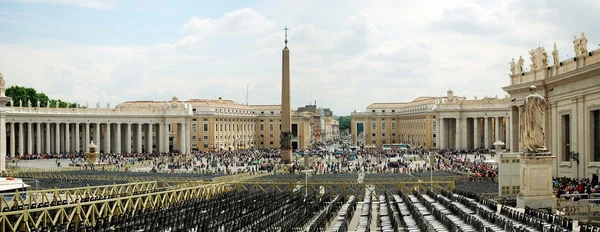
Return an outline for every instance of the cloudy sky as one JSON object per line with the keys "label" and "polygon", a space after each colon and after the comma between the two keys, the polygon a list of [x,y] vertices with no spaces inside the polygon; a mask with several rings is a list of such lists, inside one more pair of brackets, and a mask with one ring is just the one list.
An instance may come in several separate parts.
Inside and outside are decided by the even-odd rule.
{"label": "cloudy sky", "polygon": [[450,89],[460,96],[505,96],[501,87],[508,85],[509,60],[523,54],[528,68],[527,51],[540,45],[551,51],[555,41],[558,45],[561,60],[573,56],[573,36],[586,32],[589,50],[597,49],[599,43],[600,1],[588,0],[534,0],[528,1],[506,0],[369,1],[305,0],[300,1],[274,0],[169,1],[151,0],[0,0],[0,70],[8,84],[33,87],[55,98],[92,105],[96,102],[113,104],[131,100],[167,100],[174,96],[184,99],[199,98],[214,99],[220,97],[245,103],[247,83],[250,89],[249,104],[280,104],[281,74],[281,50],[284,45],[282,27],[289,26],[289,47],[291,51],[292,103],[294,108],[317,100],[317,105],[332,108],[337,115],[347,115],[354,110],[363,110],[372,102],[394,102],[409,101],[419,96],[440,96]]}

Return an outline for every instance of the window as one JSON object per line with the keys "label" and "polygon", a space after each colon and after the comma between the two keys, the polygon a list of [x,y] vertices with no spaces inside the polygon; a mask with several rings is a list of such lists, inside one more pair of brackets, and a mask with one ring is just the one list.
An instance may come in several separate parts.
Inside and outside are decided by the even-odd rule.
{"label": "window", "polygon": [[274,130],[274,126],[271,122],[270,127],[270,131],[273,131]]}
{"label": "window", "polygon": [[382,130],[386,130],[386,123],[384,122],[382,122],[381,126],[382,124],[381,128],[382,126]]}
{"label": "window", "polygon": [[273,141],[270,141],[270,144],[273,145],[274,144]]}
{"label": "window", "polygon": [[204,141],[205,140],[208,140],[208,136],[204,135],[206,136],[203,136]]}
{"label": "window", "polygon": [[194,123],[192,125],[192,132],[195,133],[197,132],[197,125],[198,124]]}
{"label": "window", "polygon": [[392,112],[395,112],[395,110],[392,110]]}
{"label": "window", "polygon": [[375,110],[372,110],[372,112],[375,112]]}
{"label": "window", "polygon": [[270,134],[270,138],[273,138],[275,136],[272,134]]}
{"label": "window", "polygon": [[391,129],[394,130],[396,129],[396,124],[397,123],[393,122],[391,124]]}
{"label": "window", "polygon": [[382,110],[382,113],[385,113],[385,110]]}
{"label": "window", "polygon": [[208,125],[206,122],[203,126],[203,130],[204,132],[208,132]]}
{"label": "window", "polygon": [[560,144],[561,144],[562,148],[562,153],[563,161],[569,161],[570,159],[570,151],[571,153],[570,144],[570,116],[571,115],[567,114],[566,115],[562,115],[561,125],[562,131],[562,140]]}
{"label": "window", "polygon": [[594,161],[600,161],[600,110],[593,110],[591,116],[592,122],[591,124],[593,136],[592,137],[592,152],[594,159]]}
{"label": "window", "polygon": [[432,125],[432,129],[435,130],[436,130],[436,122],[433,122]]}
{"label": "window", "polygon": [[374,122],[372,122],[372,130],[376,131],[376,123]]}
{"label": "window", "polygon": [[195,135],[193,135],[192,138],[192,140],[197,140],[197,136]]}
{"label": "window", "polygon": [[260,124],[260,131],[263,131],[264,129],[264,125],[262,124]]}
{"label": "window", "polygon": [[204,148],[208,148],[210,146],[206,143],[204,143],[203,146]]}

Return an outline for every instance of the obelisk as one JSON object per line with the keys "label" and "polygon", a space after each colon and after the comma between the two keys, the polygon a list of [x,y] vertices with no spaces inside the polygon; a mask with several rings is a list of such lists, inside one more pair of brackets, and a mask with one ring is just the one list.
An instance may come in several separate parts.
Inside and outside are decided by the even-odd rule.
{"label": "obelisk", "polygon": [[281,152],[280,152],[282,161],[287,164],[291,163],[291,135],[292,137],[291,128],[291,108],[290,85],[290,73],[289,54],[289,50],[287,47],[288,38],[287,40],[287,31],[290,30],[286,27],[284,28],[285,34],[285,46],[282,52],[282,85],[281,108],[281,123],[280,146]]}

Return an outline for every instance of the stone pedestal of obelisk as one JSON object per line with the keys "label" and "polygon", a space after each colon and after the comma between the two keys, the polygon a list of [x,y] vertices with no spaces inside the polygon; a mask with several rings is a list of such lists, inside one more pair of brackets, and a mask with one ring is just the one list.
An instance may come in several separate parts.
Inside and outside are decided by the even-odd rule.
{"label": "stone pedestal of obelisk", "polygon": [[281,124],[280,145],[281,153],[280,153],[282,161],[287,164],[291,163],[291,152],[291,139],[292,135],[291,130],[291,109],[290,86],[290,71],[289,54],[289,50],[287,47],[287,26],[284,30],[286,31],[286,36],[285,41],[286,45],[282,52],[282,85],[281,108]]}
{"label": "stone pedestal of obelisk", "polygon": [[553,172],[552,165],[553,161],[556,157],[548,152],[543,153],[523,153],[520,160],[521,168],[520,175],[521,177],[520,192],[517,197],[517,207],[522,208],[528,207],[537,209],[542,208],[552,208],[556,207],[556,199],[553,193],[552,176]]}
{"label": "stone pedestal of obelisk", "polygon": [[3,78],[2,74],[0,74],[0,173],[7,171],[6,170],[6,113],[7,109],[6,104],[11,101],[11,98],[5,96],[5,82]]}

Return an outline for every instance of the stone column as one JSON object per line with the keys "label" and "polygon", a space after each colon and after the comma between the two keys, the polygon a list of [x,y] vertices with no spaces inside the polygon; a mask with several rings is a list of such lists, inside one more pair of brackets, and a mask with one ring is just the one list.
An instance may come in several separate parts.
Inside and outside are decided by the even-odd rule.
{"label": "stone column", "polygon": [[94,131],[94,139],[95,145],[99,146],[98,147],[98,150],[102,149],[101,148],[102,143],[101,142],[101,134],[100,136],[101,124],[99,123],[94,123],[95,126]]}
{"label": "stone column", "polygon": [[71,152],[71,148],[70,131],[70,123],[66,123],[65,126],[65,151],[66,153],[70,153]]}
{"label": "stone column", "polygon": [[177,124],[177,130],[178,140],[177,142],[180,153],[184,153],[185,147],[185,128],[184,130],[185,125],[184,123],[181,123]]}
{"label": "stone column", "polygon": [[54,152],[56,153],[60,153],[60,140],[61,142],[60,135],[60,123],[56,122],[58,123],[55,123],[55,147]]}
{"label": "stone column", "polygon": [[51,126],[50,122],[46,122],[45,125],[45,152],[46,154],[50,154],[52,153],[51,146]]}
{"label": "stone column", "polygon": [[506,140],[505,143],[505,147],[506,149],[510,149],[511,147],[510,124],[510,117],[506,117],[505,130],[505,134],[504,139]]}
{"label": "stone column", "polygon": [[440,118],[440,123],[439,128],[440,126],[440,132],[439,136],[440,138],[440,142],[438,146],[441,149],[445,149],[447,148],[446,139],[447,128],[445,126],[445,122],[444,124],[445,119],[444,118]]}
{"label": "stone column", "polygon": [[0,172],[5,171],[6,171],[6,146],[6,121],[5,112],[1,110],[0,115]]}
{"label": "stone column", "polygon": [[36,149],[35,149],[37,154],[41,154],[42,152],[42,141],[41,137],[42,135],[41,131],[42,127],[42,123],[38,123],[40,122],[36,123]]}
{"label": "stone column", "polygon": [[490,137],[490,118],[486,117],[484,117],[484,148],[489,149],[491,148],[489,142],[491,138]]}
{"label": "stone column", "polygon": [[122,153],[122,144],[121,146],[122,138],[122,133],[121,129],[122,125],[121,123],[116,123],[115,130],[116,128],[115,136],[116,134],[115,145],[114,151],[118,153]]}
{"label": "stone column", "polygon": [[473,123],[474,121],[474,127],[473,131],[474,131],[473,139],[474,149],[476,149],[480,148],[481,143],[480,136],[480,130],[479,125],[480,127],[480,121],[478,117],[474,117]]}
{"label": "stone column", "polygon": [[496,117],[494,118],[495,124],[495,141],[492,141],[492,143],[500,140],[501,142],[501,125],[500,120],[501,122],[501,117]]}
{"label": "stone column", "polygon": [[461,117],[460,120],[461,121],[460,124],[461,128],[460,129],[461,146],[458,148],[468,148],[468,141],[467,141],[469,137],[468,134],[468,121],[467,117]]}
{"label": "stone column", "polygon": [[20,155],[24,155],[24,127],[22,122],[19,122],[19,126],[18,133],[19,131],[18,142],[18,154]]}
{"label": "stone column", "polygon": [[16,141],[15,130],[15,124],[16,123],[12,122],[10,124],[10,148],[9,155],[10,157],[14,157],[16,154],[16,144],[15,139]]}
{"label": "stone column", "polygon": [[33,132],[32,125],[31,121],[27,123],[27,154],[33,154]]}
{"label": "stone column", "polygon": [[136,143],[136,152],[141,153],[142,153],[142,125],[144,124],[138,123],[136,125],[136,137],[135,135]]}
{"label": "stone column", "polygon": [[152,153],[153,150],[152,145],[152,124],[150,123],[146,124],[144,124],[145,128],[145,137],[144,135],[145,141],[145,152],[148,153]]}
{"label": "stone column", "polygon": [[105,126],[105,143],[104,141],[105,149],[105,153],[112,153],[111,150],[111,139],[112,141],[111,134],[111,123],[106,123]]}
{"label": "stone column", "polygon": [[164,152],[168,153],[169,152],[170,152],[169,136],[168,124],[165,122],[163,125],[163,134],[161,136],[163,141],[164,147]]}
{"label": "stone column", "polygon": [[125,123],[125,152],[128,154],[132,152],[132,143],[131,145],[132,139],[131,140],[132,129],[131,131],[132,124],[130,123]]}
{"label": "stone column", "polygon": [[90,140],[90,123],[85,123],[85,130],[84,137],[85,135],[84,142],[86,144],[83,144],[86,153],[89,153],[89,145],[91,141]]}
{"label": "stone column", "polygon": [[517,106],[513,106],[511,111],[511,135],[510,133],[512,145],[511,148],[511,152],[518,152],[519,150],[519,109]]}
{"label": "stone column", "polygon": [[456,117],[455,120],[455,135],[454,148],[460,148],[462,136],[461,135],[461,131],[460,118]]}
{"label": "stone column", "polygon": [[[191,153],[191,119],[187,118],[186,119],[186,124],[185,129],[184,127],[186,133],[185,134],[185,154],[187,154]],[[236,141],[236,149],[238,149],[238,145]],[[240,133],[239,132],[235,132],[238,133]],[[237,127],[236,130],[237,131]]]}
{"label": "stone column", "polygon": [[75,144],[74,149],[76,153],[80,153],[81,149],[80,134],[80,127],[79,123],[75,123],[74,136]]}

